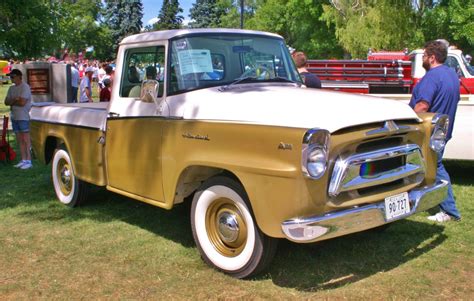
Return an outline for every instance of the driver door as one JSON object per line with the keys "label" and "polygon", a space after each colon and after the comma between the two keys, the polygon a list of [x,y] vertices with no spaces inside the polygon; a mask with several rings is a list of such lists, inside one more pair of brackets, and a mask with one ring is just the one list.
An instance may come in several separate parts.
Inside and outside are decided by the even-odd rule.
{"label": "driver door", "polygon": [[[124,58],[116,72],[121,72],[121,81],[113,84],[114,97],[110,107],[107,121],[106,140],[105,148],[108,179],[108,189],[140,200],[160,206],[164,203],[164,198],[162,182],[162,129],[165,121],[165,117],[159,107],[160,103],[164,102],[164,87],[166,56],[166,45],[157,45],[149,47],[130,47],[124,50],[122,57]],[[150,99],[150,83],[159,90]],[[148,89],[142,93],[141,89]]]}

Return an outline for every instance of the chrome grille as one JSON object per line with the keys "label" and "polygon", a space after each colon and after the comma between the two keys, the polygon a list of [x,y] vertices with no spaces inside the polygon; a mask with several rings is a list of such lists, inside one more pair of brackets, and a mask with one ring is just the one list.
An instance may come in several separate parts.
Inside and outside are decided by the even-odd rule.
{"label": "chrome grille", "polygon": [[396,146],[368,152],[354,154],[346,158],[340,157],[336,160],[328,192],[331,197],[336,197],[342,192],[347,192],[359,189],[368,188],[393,182],[404,179],[412,183],[416,183],[421,182],[422,177],[412,177],[415,175],[425,175],[425,167],[420,148],[415,144],[408,144],[406,145]]}

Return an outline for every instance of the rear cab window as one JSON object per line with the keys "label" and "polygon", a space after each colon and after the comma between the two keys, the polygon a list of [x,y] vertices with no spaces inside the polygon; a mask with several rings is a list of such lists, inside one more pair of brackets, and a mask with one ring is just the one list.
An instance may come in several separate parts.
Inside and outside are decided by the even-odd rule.
{"label": "rear cab window", "polygon": [[140,98],[142,84],[150,80],[157,81],[158,97],[162,97],[164,92],[165,56],[165,46],[152,46],[154,47],[149,47],[128,49],[125,54],[125,59],[120,90],[120,96],[127,98]]}

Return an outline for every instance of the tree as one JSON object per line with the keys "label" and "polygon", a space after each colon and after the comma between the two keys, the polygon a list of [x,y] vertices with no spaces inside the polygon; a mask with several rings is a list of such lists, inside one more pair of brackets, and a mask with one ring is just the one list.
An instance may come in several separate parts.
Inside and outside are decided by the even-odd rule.
{"label": "tree", "polygon": [[247,22],[250,28],[267,31],[275,32],[283,36],[288,44],[297,49],[303,51],[310,57],[318,58],[337,57],[342,56],[343,50],[338,44],[335,34],[335,26],[320,19],[323,12],[323,7],[321,2],[308,1],[304,0],[268,0],[256,9],[255,16]]}
{"label": "tree", "polygon": [[140,0],[105,0],[104,20],[109,28],[112,39],[112,53],[116,53],[119,43],[125,37],[129,35],[139,33],[141,30],[143,25],[142,21],[143,13],[143,5]]}
{"label": "tree", "polygon": [[52,14],[50,12],[50,6],[42,0],[2,0],[0,3],[0,47],[7,56],[14,56],[23,59],[40,56],[55,46],[55,42],[53,33],[51,30],[54,22]]}
{"label": "tree", "polygon": [[181,28],[184,17],[178,14],[183,13],[183,9],[179,5],[178,0],[163,0],[163,4],[158,16],[159,21],[154,24],[153,27],[156,30],[177,29]]}
{"label": "tree", "polygon": [[336,29],[336,36],[341,46],[350,54],[354,57],[361,58],[365,57],[369,48],[392,50],[398,50],[408,47],[418,47],[423,40],[423,35],[421,28],[417,27],[417,13],[412,5],[415,1],[379,0],[368,0],[364,1],[352,0],[331,0],[329,4],[323,6],[324,12],[322,16],[329,24],[333,24]]}
{"label": "tree", "polygon": [[[223,12],[220,19],[221,23],[220,27],[231,28],[240,28],[240,0],[218,0],[217,3],[218,8]],[[249,29],[253,28],[253,24],[249,22],[254,16],[258,8],[265,0],[244,0],[244,28]]]}
{"label": "tree", "polygon": [[218,0],[197,0],[193,5],[190,10],[190,14],[189,16],[193,21],[188,25],[193,28],[204,28],[219,27],[221,23],[221,18],[224,13],[224,9],[218,5]]}
{"label": "tree", "polygon": [[472,53],[474,50],[474,0],[442,0],[439,4],[432,9],[426,12],[426,16],[422,21],[422,28],[426,40],[431,40],[441,38],[448,40],[453,45],[455,45],[466,53]]}
{"label": "tree", "polygon": [[98,21],[101,8],[101,0],[65,0],[63,1],[56,1],[57,14],[57,23],[58,25],[55,31],[55,34],[59,41],[60,48],[67,48],[71,52],[78,52],[82,51],[87,47],[92,46],[96,43],[100,43],[97,39],[100,28]]}

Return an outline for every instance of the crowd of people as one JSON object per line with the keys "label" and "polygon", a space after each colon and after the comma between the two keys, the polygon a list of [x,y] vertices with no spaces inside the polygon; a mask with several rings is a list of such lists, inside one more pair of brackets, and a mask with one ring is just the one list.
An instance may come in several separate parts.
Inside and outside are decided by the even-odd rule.
{"label": "crowd of people", "polygon": [[[9,62],[9,70],[10,72],[15,64],[23,64],[39,62],[65,64],[71,65],[71,75],[72,97],[68,102],[74,103],[77,102],[92,102],[93,94],[97,93],[100,101],[110,101],[111,90],[114,76],[115,64],[113,61],[107,62],[101,62],[95,59],[84,59],[80,55],[78,59],[75,55],[71,56],[66,52],[61,60],[52,57],[41,59],[31,59],[22,61],[10,59]],[[93,92],[93,86],[97,86],[97,90]]]}
{"label": "crowd of people", "polygon": [[99,66],[98,61],[90,65],[86,63],[78,65],[73,61],[69,61],[68,63],[71,67],[71,84],[73,88],[71,102],[78,102],[82,103],[87,102],[93,102],[92,95],[93,97],[93,83],[96,83],[100,102],[105,102],[110,101],[112,84],[113,84],[114,72],[114,64],[104,62]]}

